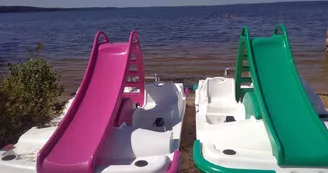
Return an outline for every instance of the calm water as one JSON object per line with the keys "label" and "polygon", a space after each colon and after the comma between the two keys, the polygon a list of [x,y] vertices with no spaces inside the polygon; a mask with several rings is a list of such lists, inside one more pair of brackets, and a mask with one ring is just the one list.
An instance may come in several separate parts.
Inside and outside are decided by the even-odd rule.
{"label": "calm water", "polygon": [[[139,34],[142,44],[146,72],[149,76],[156,72],[165,78],[192,84],[200,78],[216,75],[221,75],[226,67],[234,67],[237,47],[242,26],[246,25],[249,27],[251,36],[270,36],[278,23],[284,23],[287,28],[295,60],[300,73],[311,85],[318,92],[328,92],[328,53],[324,53],[325,45],[325,31],[328,27],[328,2],[263,4],[220,6],[198,7],[148,8],[134,8],[85,11],[54,12],[0,14],[0,61],[4,62],[22,60],[25,56],[25,45],[33,46],[38,42],[45,43],[44,56],[51,61],[61,74],[63,83],[67,86],[66,94],[74,92],[79,85],[84,73],[95,34],[99,30],[104,30],[112,41],[127,41],[131,31],[136,30]],[[234,14],[235,18],[227,20],[218,18],[224,17],[226,12]]]}

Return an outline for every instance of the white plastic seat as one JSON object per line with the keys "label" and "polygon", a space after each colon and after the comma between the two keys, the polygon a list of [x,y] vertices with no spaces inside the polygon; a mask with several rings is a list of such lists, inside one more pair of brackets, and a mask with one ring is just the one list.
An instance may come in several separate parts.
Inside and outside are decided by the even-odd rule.
{"label": "white plastic seat", "polygon": [[202,98],[200,98],[203,102],[207,103],[206,114],[209,123],[214,124],[221,123],[225,122],[226,116],[233,116],[237,120],[244,119],[245,115],[245,109],[243,105],[235,100],[235,80],[232,78],[216,77],[214,78],[207,78],[203,84],[202,88]]}
{"label": "white plastic seat", "polygon": [[215,103],[219,102],[232,103],[236,103],[235,98],[235,80],[232,78],[216,77],[214,78],[210,78],[205,82],[205,86],[207,83],[207,91],[208,99],[208,103]]}

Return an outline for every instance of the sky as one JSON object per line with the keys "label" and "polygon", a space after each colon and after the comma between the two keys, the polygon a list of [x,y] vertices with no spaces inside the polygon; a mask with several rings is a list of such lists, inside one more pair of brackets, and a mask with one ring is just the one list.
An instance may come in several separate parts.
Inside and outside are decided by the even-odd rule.
{"label": "sky", "polygon": [[301,0],[1,0],[0,5],[4,5],[9,6],[13,5],[26,6],[49,7],[69,7],[67,8],[76,7],[137,7],[158,6],[174,6],[197,5],[222,5],[227,4],[250,3],[273,2],[296,1],[303,1]]}

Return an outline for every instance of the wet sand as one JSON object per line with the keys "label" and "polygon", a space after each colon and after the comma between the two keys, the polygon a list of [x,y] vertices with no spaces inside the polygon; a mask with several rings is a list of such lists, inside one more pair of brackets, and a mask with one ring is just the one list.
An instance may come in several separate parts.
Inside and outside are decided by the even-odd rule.
{"label": "wet sand", "polygon": [[194,164],[192,155],[193,143],[196,138],[195,114],[194,101],[194,93],[192,93],[188,96],[187,101],[186,110],[183,124],[181,140],[181,147],[180,149],[182,153],[182,157],[180,162],[179,173],[196,173],[200,172],[195,166]]}
{"label": "wet sand", "polygon": [[[184,118],[182,133],[181,146],[182,157],[180,162],[179,173],[197,173],[201,172],[195,167],[193,160],[193,155],[192,151],[193,147],[193,143],[196,138],[195,123],[195,118],[194,99],[194,95],[192,92],[187,99],[186,112]],[[323,102],[326,109],[328,108],[328,94],[319,94],[319,95]]]}

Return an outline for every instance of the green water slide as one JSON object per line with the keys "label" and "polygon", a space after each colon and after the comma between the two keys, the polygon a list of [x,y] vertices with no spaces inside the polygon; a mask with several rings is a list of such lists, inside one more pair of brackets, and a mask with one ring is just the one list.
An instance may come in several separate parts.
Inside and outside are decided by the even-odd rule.
{"label": "green water slide", "polygon": [[[271,37],[250,38],[247,27],[244,27],[241,35],[236,65],[236,100],[242,100],[246,108],[246,113],[253,113],[257,119],[263,119],[273,150],[273,154],[276,158],[279,166],[296,166],[319,167],[324,167],[328,166],[328,130],[321,121],[310,101],[301,82],[298,72],[295,66],[290,47],[286,30],[284,25],[279,25],[275,30]],[[254,89],[250,90],[241,89],[241,83],[253,81]],[[250,72],[252,78],[241,76],[245,72]],[[277,33],[282,30],[282,34]]]}

